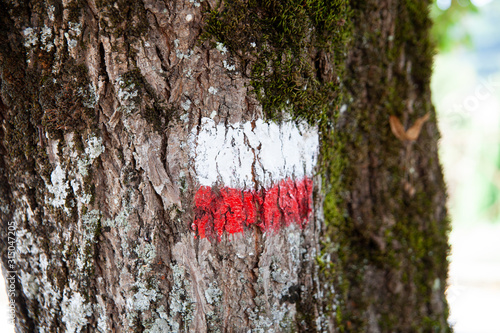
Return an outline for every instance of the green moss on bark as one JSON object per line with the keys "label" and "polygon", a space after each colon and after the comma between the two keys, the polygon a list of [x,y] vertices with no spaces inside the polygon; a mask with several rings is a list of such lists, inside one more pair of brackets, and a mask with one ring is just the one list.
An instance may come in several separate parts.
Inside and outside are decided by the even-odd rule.
{"label": "green moss on bark", "polygon": [[[351,100],[340,120],[341,124],[332,136],[331,144],[339,159],[329,165],[329,191],[325,200],[325,218],[329,227],[329,236],[335,246],[325,247],[324,252],[333,253],[333,265],[327,276],[332,276],[336,291],[333,297],[337,310],[337,324],[340,331],[362,332],[373,326],[366,313],[376,313],[376,325],[383,331],[448,332],[449,328],[446,319],[448,314],[444,291],[446,285],[449,223],[445,206],[445,188],[437,156],[436,144],[439,134],[433,120],[427,125],[416,144],[404,144],[391,134],[388,120],[390,115],[396,115],[407,127],[427,112],[435,113],[430,101],[429,82],[432,68],[433,46],[428,36],[431,23],[428,17],[428,3],[411,1],[396,4],[383,10],[390,10],[394,21],[392,29],[383,30],[386,22],[371,14],[381,10],[384,5],[373,1],[353,4],[355,38],[344,80],[346,88],[346,100]],[[375,288],[370,280],[378,279],[379,285]]]}
{"label": "green moss on bark", "polygon": [[36,85],[39,90],[39,94],[37,100],[43,113],[41,124],[45,130],[56,138],[61,138],[64,133],[73,131],[78,133],[86,128],[93,127],[95,120],[95,106],[97,102],[97,97],[95,91],[89,79],[86,67],[83,65],[77,65],[70,59],[60,72],[52,74],[46,76]]}
{"label": "green moss on bark", "polygon": [[216,8],[207,13],[205,29],[202,38],[221,43],[238,59],[243,71],[248,74],[254,92],[261,103],[266,116],[271,119],[280,119],[287,114],[296,119],[304,119],[313,124],[330,122],[334,110],[333,103],[340,98],[338,93],[339,83],[338,77],[342,72],[346,45],[349,35],[349,8],[346,1],[297,0],[277,1],[239,0],[241,1],[225,1]]}

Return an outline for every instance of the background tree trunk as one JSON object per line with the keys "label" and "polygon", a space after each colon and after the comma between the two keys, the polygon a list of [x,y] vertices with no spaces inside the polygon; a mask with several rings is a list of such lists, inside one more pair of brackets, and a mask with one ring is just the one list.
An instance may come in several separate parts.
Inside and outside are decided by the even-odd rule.
{"label": "background tree trunk", "polygon": [[[438,133],[429,91],[433,49],[428,36],[427,2],[367,1],[348,3],[344,1],[236,1],[219,4],[215,1],[48,1],[1,2],[0,13],[1,118],[0,149],[2,248],[3,273],[16,277],[14,295],[16,329],[23,332],[92,331],[110,332],[224,331],[363,331],[370,332],[449,331],[445,297],[448,220],[445,205],[445,193],[436,147]],[[401,142],[390,132],[389,115],[397,116],[408,127],[429,111],[431,115],[416,143]],[[15,259],[10,248],[9,230],[16,230]]]}

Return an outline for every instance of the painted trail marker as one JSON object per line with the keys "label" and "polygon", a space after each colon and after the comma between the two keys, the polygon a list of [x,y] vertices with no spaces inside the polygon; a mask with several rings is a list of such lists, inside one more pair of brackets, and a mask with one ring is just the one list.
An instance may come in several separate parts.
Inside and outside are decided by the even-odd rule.
{"label": "painted trail marker", "polygon": [[293,223],[303,226],[308,222],[312,204],[312,173],[317,161],[319,138],[317,129],[304,124],[297,125],[291,122],[280,124],[259,120],[229,125],[217,124],[209,118],[203,118],[200,126],[191,132],[189,143],[198,181],[201,185],[195,196],[195,220],[192,225],[192,229],[197,232],[200,238],[208,237],[220,239],[224,231],[231,234],[243,232],[244,228],[255,224],[265,231],[276,231],[282,226],[287,226]]}

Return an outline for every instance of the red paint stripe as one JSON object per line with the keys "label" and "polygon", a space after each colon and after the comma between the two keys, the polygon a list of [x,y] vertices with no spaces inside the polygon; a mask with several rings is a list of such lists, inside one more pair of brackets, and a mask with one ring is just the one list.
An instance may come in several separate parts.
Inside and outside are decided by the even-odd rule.
{"label": "red paint stripe", "polygon": [[265,231],[277,231],[283,226],[288,226],[294,222],[302,228],[307,224],[312,210],[312,180],[308,178],[296,181],[289,179],[283,180],[278,184],[266,190],[255,191],[234,189],[227,187],[217,190],[207,186],[201,186],[195,195],[195,220],[192,225],[192,229],[198,233],[199,237],[212,239],[216,237],[220,240],[224,232],[231,234],[244,232],[244,228],[255,224]]}

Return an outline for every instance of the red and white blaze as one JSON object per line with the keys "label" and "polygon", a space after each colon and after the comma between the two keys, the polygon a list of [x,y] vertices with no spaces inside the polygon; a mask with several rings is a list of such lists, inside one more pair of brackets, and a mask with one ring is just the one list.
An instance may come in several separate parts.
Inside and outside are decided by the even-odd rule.
{"label": "red and white blaze", "polygon": [[231,234],[243,232],[244,228],[255,224],[265,231],[276,231],[281,227],[295,223],[302,227],[308,222],[312,204],[312,174],[317,161],[319,141],[317,129],[304,123],[297,125],[291,121],[280,124],[258,120],[251,122],[231,124],[216,124],[211,118],[203,118],[200,127],[194,128],[189,140],[190,149],[200,187],[195,195],[195,220],[192,225],[193,230],[197,232],[200,238],[221,238],[224,232]]}

